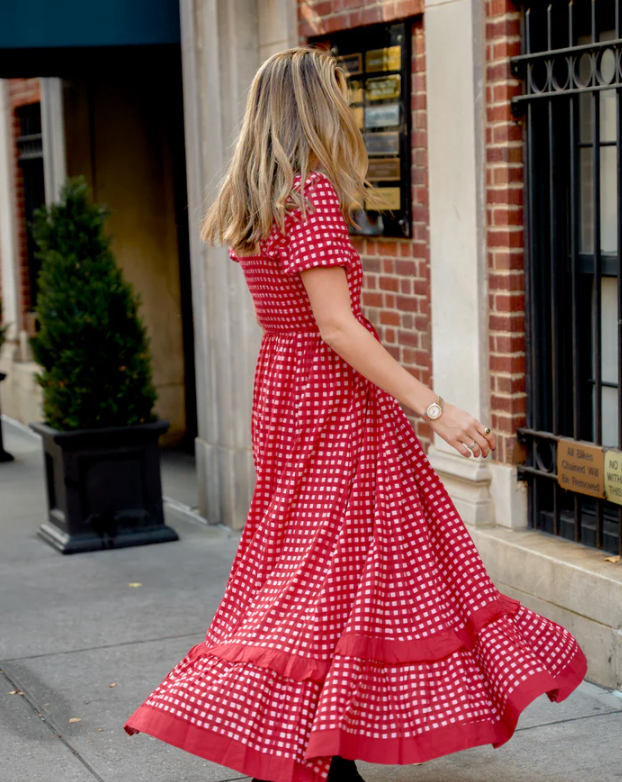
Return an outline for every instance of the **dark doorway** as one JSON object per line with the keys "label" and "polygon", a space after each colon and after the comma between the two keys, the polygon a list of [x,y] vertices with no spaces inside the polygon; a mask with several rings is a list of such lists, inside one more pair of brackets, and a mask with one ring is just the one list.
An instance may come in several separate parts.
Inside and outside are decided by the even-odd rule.
{"label": "dark doorway", "polygon": [[20,107],[16,111],[19,128],[19,135],[17,139],[18,161],[22,179],[24,216],[28,270],[29,294],[29,311],[35,309],[38,290],[38,277],[42,263],[36,256],[36,247],[32,232],[32,222],[35,210],[45,203],[45,190],[41,114],[41,107],[39,102]]}

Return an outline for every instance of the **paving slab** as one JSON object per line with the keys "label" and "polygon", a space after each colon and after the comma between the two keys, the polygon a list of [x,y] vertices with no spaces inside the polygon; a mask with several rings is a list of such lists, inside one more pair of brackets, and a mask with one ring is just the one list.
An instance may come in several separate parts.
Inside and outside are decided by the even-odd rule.
{"label": "paving slab", "polygon": [[2,465],[0,472],[0,587],[3,628],[0,638],[0,660],[165,637],[204,633],[222,596],[240,535],[215,539],[204,525],[178,520],[174,522],[181,540],[168,543],[63,556],[35,534],[45,511],[42,466],[38,443],[23,433],[5,426],[7,445],[17,458],[15,462]]}
{"label": "paving slab", "polygon": [[[33,555],[32,560],[6,561],[6,556],[0,556],[0,587],[4,631],[0,637],[0,659],[6,659],[194,633],[205,632],[222,595],[235,551],[236,541],[206,541],[199,535],[190,534],[173,543],[67,556],[56,554],[54,559]],[[31,540],[32,549],[47,545],[42,541]]]}
{"label": "paving slab", "polygon": [[182,782],[207,782],[244,778],[240,773],[206,761],[144,734],[129,736],[123,729],[124,721],[160,683],[165,676],[183,657],[192,645],[202,640],[203,634],[191,638],[171,639],[45,656],[2,664],[5,671],[40,709],[42,714],[105,782]]}
{"label": "paving slab", "polygon": [[363,763],[356,764],[367,782],[480,782],[619,782],[622,777],[622,713],[618,711],[600,716],[572,719],[535,728],[519,728],[507,743],[495,749],[491,745],[470,748],[417,766],[381,766]]}
{"label": "paving slab", "polygon": [[97,782],[97,779],[68,745],[59,740],[49,725],[37,715],[29,703],[20,694],[11,694],[14,689],[13,684],[0,672],[0,782],[61,782]]}

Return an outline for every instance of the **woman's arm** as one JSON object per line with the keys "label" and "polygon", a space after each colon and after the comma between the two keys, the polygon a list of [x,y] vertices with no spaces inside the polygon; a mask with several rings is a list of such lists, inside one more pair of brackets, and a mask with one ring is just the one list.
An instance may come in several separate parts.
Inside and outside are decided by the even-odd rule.
{"label": "woman's arm", "polygon": [[[323,340],[350,365],[362,375],[419,415],[423,415],[429,404],[436,400],[437,394],[410,374],[354,316],[351,307],[346,274],[342,266],[316,267],[299,272]],[[445,401],[442,417],[429,423],[433,430],[466,457],[472,456],[467,444],[475,440],[473,455],[486,457],[496,446],[495,434],[484,435],[485,426],[467,412]]]}

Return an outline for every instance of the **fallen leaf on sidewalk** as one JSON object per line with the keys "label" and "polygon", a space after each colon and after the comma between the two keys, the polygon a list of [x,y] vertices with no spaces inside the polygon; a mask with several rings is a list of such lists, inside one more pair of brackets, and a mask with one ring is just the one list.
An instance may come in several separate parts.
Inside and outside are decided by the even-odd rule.
{"label": "fallen leaf on sidewalk", "polygon": [[615,562],[619,562],[621,558],[620,555],[615,555],[613,556],[606,557],[605,556],[604,561]]}
{"label": "fallen leaf on sidewalk", "polygon": [[10,691],[6,694],[11,694],[24,695],[24,692],[17,690],[12,690],[14,691]]}
{"label": "fallen leaf on sidewalk", "polygon": [[138,582],[128,583],[129,588],[130,587],[141,587],[142,585],[143,584]]}
{"label": "fallen leaf on sidewalk", "polygon": [[82,719],[80,718],[70,718],[69,721],[69,723],[74,723],[82,721]]}
{"label": "fallen leaf on sidewalk", "polygon": [[104,729],[102,728],[98,728],[97,731],[100,732],[104,731]]}
{"label": "fallen leaf on sidewalk", "polygon": [[112,683],[108,686],[111,688],[112,688],[116,687],[116,683]]}

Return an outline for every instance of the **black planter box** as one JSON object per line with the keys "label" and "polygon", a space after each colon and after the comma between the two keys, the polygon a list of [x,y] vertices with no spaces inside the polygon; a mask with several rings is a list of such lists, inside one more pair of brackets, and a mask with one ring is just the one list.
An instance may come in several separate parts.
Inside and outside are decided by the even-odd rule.
{"label": "black planter box", "polygon": [[44,453],[48,509],[48,518],[38,530],[40,536],[55,548],[65,554],[157,543],[178,540],[177,533],[164,523],[158,439],[168,428],[168,421],[159,421],[135,426],[62,432],[41,423],[31,423],[31,428],[42,436]]}

